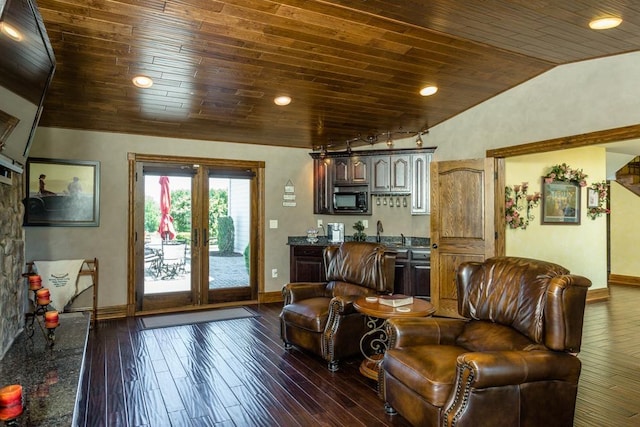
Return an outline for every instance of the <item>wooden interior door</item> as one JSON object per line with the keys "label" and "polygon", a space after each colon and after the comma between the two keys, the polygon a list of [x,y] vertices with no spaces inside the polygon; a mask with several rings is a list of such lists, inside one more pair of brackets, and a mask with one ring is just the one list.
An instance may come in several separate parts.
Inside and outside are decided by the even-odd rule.
{"label": "wooden interior door", "polygon": [[496,176],[493,158],[454,161],[434,162],[431,166],[431,300],[437,310],[435,314],[440,316],[459,317],[457,309],[457,292],[455,282],[455,274],[457,266],[464,261],[482,261],[496,254],[496,237],[494,219],[495,210],[494,199]]}

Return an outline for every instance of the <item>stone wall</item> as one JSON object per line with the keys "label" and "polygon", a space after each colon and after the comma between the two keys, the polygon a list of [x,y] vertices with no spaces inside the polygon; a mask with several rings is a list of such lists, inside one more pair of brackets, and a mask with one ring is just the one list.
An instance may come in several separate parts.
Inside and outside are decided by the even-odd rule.
{"label": "stone wall", "polygon": [[12,173],[12,186],[0,182],[0,361],[24,326],[25,310],[25,304],[28,290],[21,275],[24,270],[25,262],[24,237],[22,224],[24,211],[24,207],[21,201],[22,197],[23,175]]}

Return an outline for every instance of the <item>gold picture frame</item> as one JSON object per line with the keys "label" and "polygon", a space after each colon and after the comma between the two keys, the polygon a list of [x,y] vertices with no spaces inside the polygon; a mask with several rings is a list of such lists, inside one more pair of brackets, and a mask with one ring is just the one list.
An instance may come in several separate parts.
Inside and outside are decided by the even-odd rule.
{"label": "gold picture frame", "polygon": [[581,213],[580,205],[581,188],[579,184],[571,181],[557,181],[547,182],[543,177],[542,182],[541,225],[558,225],[563,224],[576,225],[580,225]]}

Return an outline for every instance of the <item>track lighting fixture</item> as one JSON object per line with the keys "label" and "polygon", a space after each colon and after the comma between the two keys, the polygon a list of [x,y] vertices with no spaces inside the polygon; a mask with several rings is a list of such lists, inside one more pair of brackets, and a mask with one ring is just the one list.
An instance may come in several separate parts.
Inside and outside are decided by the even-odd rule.
{"label": "track lighting fixture", "polygon": [[365,137],[363,137],[359,134],[355,137],[345,141],[344,145],[335,143],[331,141],[326,145],[321,146],[314,149],[320,151],[320,157],[323,158],[329,149],[336,149],[340,146],[346,146],[345,151],[348,155],[352,154],[352,145],[359,142],[373,145],[376,143],[381,141],[381,137],[385,138],[384,140],[388,148],[392,148],[394,145],[394,138],[405,138],[414,137],[416,138],[415,142],[417,147],[422,148],[423,144],[422,136],[428,134],[429,130],[426,128],[416,131],[403,131],[405,130],[390,131],[374,134],[370,134]]}

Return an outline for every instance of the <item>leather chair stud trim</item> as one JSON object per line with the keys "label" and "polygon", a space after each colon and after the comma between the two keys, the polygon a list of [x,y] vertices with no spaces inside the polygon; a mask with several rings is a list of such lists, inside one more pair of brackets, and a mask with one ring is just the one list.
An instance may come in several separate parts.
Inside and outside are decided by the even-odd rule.
{"label": "leather chair stud trim", "polygon": [[[451,427],[455,426],[458,420],[468,403],[471,386],[475,377],[475,373],[471,366],[465,363],[466,364],[458,365],[458,371],[456,381],[456,390],[454,399],[444,413],[443,426],[446,427]],[[464,383],[464,391],[460,391]]]}

